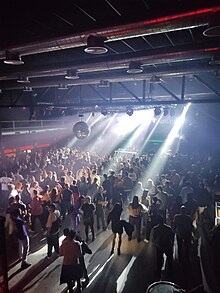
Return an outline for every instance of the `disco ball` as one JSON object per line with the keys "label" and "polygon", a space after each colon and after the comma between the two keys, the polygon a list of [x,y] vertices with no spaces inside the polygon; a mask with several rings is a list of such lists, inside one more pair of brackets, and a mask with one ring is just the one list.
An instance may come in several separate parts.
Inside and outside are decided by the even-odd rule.
{"label": "disco ball", "polygon": [[75,137],[79,139],[84,139],[90,135],[90,129],[86,122],[80,121],[81,122],[77,122],[73,127],[73,132]]}

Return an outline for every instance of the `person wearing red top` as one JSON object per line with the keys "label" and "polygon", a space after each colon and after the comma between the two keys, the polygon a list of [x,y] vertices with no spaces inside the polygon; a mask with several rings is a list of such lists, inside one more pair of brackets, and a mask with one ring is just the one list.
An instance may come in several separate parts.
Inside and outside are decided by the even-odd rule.
{"label": "person wearing red top", "polygon": [[45,225],[43,217],[43,209],[42,204],[41,197],[42,196],[38,195],[38,191],[35,188],[33,191],[33,199],[30,205],[31,213],[31,230],[34,231],[35,231],[36,226],[35,228],[36,219],[38,218],[40,221],[43,229],[45,229]]}
{"label": "person wearing red top", "polygon": [[80,242],[74,240],[76,236],[76,232],[71,230],[62,243],[60,249],[60,256],[63,256],[63,261],[60,279],[60,284],[67,283],[69,292],[73,292],[73,288],[75,284],[75,281],[77,281],[77,286],[78,292],[81,292],[81,286],[80,279],[82,276],[82,268],[80,264],[80,258],[82,255],[81,247]]}

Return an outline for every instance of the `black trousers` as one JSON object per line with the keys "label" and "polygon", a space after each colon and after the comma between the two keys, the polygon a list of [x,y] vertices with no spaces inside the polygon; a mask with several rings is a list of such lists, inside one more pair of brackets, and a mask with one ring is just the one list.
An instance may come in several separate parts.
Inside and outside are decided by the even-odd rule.
{"label": "black trousers", "polygon": [[53,246],[54,248],[54,249],[57,254],[59,254],[59,232],[57,233],[52,235],[48,235],[47,237],[48,251],[47,256],[50,257],[51,257],[52,253]]}
{"label": "black trousers", "polygon": [[163,264],[163,254],[165,254],[167,256],[168,268],[169,271],[172,271],[173,259],[173,247],[169,248],[171,249],[166,249],[156,248],[157,258],[157,273],[160,274],[161,272],[161,271]]}
{"label": "black trousers", "polygon": [[89,230],[89,226],[92,234],[93,239],[95,237],[94,228],[94,223],[89,223],[91,224],[85,224],[85,231],[86,239],[88,239]]}
{"label": "black trousers", "polygon": [[183,253],[183,245],[185,248],[185,255],[187,260],[189,260],[190,256],[191,244],[191,235],[185,237],[181,237],[177,235],[177,241],[178,251],[178,255],[179,261],[182,261]]}

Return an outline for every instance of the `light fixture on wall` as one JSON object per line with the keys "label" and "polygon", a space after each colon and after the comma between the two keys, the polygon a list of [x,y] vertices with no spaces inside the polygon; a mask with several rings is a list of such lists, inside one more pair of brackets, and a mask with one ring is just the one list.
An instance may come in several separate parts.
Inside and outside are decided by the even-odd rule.
{"label": "light fixture on wall", "polygon": [[127,69],[127,73],[132,74],[138,74],[143,72],[143,68],[140,62],[138,61],[131,61],[129,65],[129,68]]}
{"label": "light fixture on wall", "polygon": [[102,36],[98,36],[90,35],[87,39],[87,46],[84,50],[86,53],[91,54],[97,55],[104,54],[108,52],[108,50],[104,45],[104,41],[108,39],[107,38]]}
{"label": "light fixture on wall", "polygon": [[14,65],[20,65],[24,64],[24,61],[22,61],[21,56],[16,52],[6,50],[5,58],[4,62],[5,64]]}

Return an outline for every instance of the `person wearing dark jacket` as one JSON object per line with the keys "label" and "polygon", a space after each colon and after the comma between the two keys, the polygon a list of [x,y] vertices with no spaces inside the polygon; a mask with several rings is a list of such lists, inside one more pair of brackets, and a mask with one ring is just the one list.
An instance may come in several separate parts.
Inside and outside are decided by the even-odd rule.
{"label": "person wearing dark jacket", "polygon": [[117,251],[119,256],[121,252],[122,235],[123,233],[123,227],[122,223],[120,219],[122,211],[123,210],[121,205],[120,203],[116,203],[113,207],[111,211],[109,213],[107,217],[107,226],[111,223],[112,230],[113,234],[112,246],[111,253],[112,255],[114,253],[114,249],[117,235],[118,235],[118,247]]}
{"label": "person wearing dark jacket", "polygon": [[174,218],[174,224],[173,222],[174,230],[175,234],[176,232],[178,251],[178,255],[179,261],[182,261],[182,251],[183,245],[184,243],[187,260],[189,261],[192,236],[193,229],[192,218],[188,215],[186,213],[186,208],[183,204],[180,209],[180,214],[176,214]]}
{"label": "person wearing dark jacket", "polygon": [[174,235],[173,231],[171,227],[165,224],[164,219],[161,215],[158,215],[158,222],[159,224],[153,228],[152,233],[152,237],[154,245],[155,244],[157,255],[157,272],[158,276],[160,276],[162,267],[163,265],[163,254],[167,255],[168,267],[170,273],[172,271],[173,255],[173,251]]}
{"label": "person wearing dark jacket", "polygon": [[17,209],[13,211],[12,218],[15,224],[15,233],[17,240],[18,238],[19,250],[19,255],[21,262],[21,269],[25,269],[27,268],[32,264],[27,263],[27,256],[29,249],[29,239],[25,224],[21,217],[21,210],[19,209]]}
{"label": "person wearing dark jacket", "polygon": [[104,232],[106,230],[105,219],[105,205],[108,203],[105,201],[104,190],[104,189],[101,185],[98,189],[98,193],[94,196],[94,201],[96,208],[97,226],[98,231],[100,228],[100,218],[101,220],[101,224]]}
{"label": "person wearing dark jacket", "polygon": [[83,213],[83,224],[85,225],[85,229],[86,241],[87,243],[89,240],[89,227],[91,230],[92,236],[92,240],[93,242],[95,238],[94,227],[94,216],[95,206],[92,202],[91,204],[91,198],[90,196],[86,196],[85,199],[85,201],[82,206],[81,209]]}

